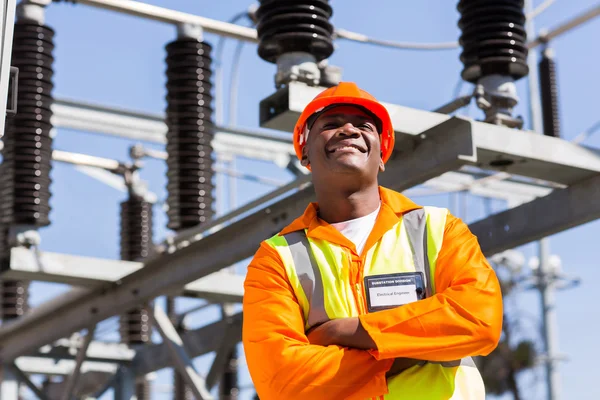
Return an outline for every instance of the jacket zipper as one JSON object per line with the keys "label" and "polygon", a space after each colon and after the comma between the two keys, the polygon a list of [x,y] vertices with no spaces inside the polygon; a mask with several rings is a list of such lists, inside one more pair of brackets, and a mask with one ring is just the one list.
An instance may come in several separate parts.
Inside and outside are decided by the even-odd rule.
{"label": "jacket zipper", "polygon": [[[356,292],[354,296],[359,315],[363,315],[367,313],[366,306],[365,307],[366,302],[363,290],[364,270],[363,260],[361,259],[357,263],[356,271],[353,270],[354,263],[352,255],[348,250],[345,250],[347,256],[350,268],[350,277],[351,283],[354,287]],[[384,400],[384,396],[377,396],[377,398],[372,398],[372,400]],[[354,278],[358,276],[358,281]]]}
{"label": "jacket zipper", "polygon": [[[346,255],[347,255],[350,267],[350,283],[354,288],[355,292],[354,296],[355,302],[359,315],[366,314],[365,301],[364,295],[362,290],[363,286],[362,281],[363,274],[362,267],[362,260],[357,262],[353,261],[352,254],[346,249]],[[358,265],[354,268],[355,263]]]}

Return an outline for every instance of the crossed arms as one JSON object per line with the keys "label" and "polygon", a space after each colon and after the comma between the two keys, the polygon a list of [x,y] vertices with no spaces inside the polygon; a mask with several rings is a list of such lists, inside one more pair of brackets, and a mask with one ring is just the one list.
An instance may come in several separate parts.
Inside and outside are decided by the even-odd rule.
{"label": "crossed arms", "polygon": [[451,361],[474,355],[487,355],[496,347],[501,333],[502,315],[502,303],[498,279],[482,254],[476,239],[462,221],[449,214],[435,275],[436,294],[426,299],[397,308],[359,316],[330,321],[305,333],[303,315],[278,254],[267,244],[263,243],[249,266],[245,286],[244,305],[243,342],[250,373],[261,400],[278,399],[300,399],[321,400],[334,398],[363,399],[387,394],[387,378],[422,360],[435,361]]}

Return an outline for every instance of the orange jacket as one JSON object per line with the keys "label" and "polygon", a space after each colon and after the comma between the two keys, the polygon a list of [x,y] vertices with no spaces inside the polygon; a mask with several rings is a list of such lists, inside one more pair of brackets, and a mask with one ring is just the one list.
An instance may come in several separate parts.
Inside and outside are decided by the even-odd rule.
{"label": "orange jacket", "polygon": [[[251,376],[261,400],[300,399],[316,400],[373,398],[387,393],[386,373],[397,356],[434,361],[449,361],[475,355],[488,355],[496,346],[500,337],[503,311],[500,287],[496,276],[480,250],[477,239],[460,219],[448,215],[442,246],[439,254],[434,278],[436,294],[429,298],[397,308],[359,316],[362,324],[377,345],[377,350],[367,351],[340,347],[311,345],[305,336],[303,314],[288,281],[284,267],[276,251],[263,242],[250,263],[245,281],[243,339],[246,358]],[[365,246],[363,254],[381,238],[383,234],[398,222],[401,214],[420,207],[399,193],[380,187],[382,206],[373,230]],[[303,214],[279,234],[306,228],[308,237],[323,238],[348,248],[352,253],[357,265],[362,261],[353,244],[334,228],[317,217],[317,204],[311,203]]]}

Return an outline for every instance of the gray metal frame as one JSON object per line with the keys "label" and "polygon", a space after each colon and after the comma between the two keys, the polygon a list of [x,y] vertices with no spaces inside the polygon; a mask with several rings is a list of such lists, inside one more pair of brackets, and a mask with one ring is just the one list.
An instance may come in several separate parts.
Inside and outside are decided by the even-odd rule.
{"label": "gray metal frame", "polygon": [[[211,224],[184,232],[163,245],[163,252],[142,263],[105,260],[33,251],[21,248],[11,249],[11,265],[0,273],[1,278],[43,280],[82,286],[34,310],[26,316],[0,327],[1,397],[12,399],[18,396],[18,379],[26,384],[41,398],[45,396],[28,378],[27,373],[70,375],[61,387],[65,400],[73,395],[78,378],[91,380],[95,377],[85,373],[114,374],[116,399],[132,399],[135,377],[174,364],[182,372],[198,398],[210,398],[206,386],[212,387],[221,371],[226,353],[241,340],[241,313],[180,336],[164,313],[155,307],[154,319],[165,343],[140,347],[137,352],[122,346],[93,342],[91,330],[75,357],[72,352],[73,345],[63,338],[73,332],[97,323],[123,309],[168,293],[203,298],[215,302],[240,302],[243,295],[243,277],[218,271],[252,255],[261,240],[277,232],[299,214],[314,197],[306,175],[297,180]],[[397,137],[396,151],[379,183],[400,191],[420,184],[438,190],[467,190],[476,195],[506,199],[513,208],[472,224],[471,229],[478,237],[484,253],[490,255],[596,219],[600,217],[600,174],[600,157],[596,150],[535,134],[385,103],[393,119]],[[53,104],[54,126],[100,132],[164,144],[166,128],[162,117],[60,101]],[[217,153],[271,161],[283,168],[296,158],[289,139],[233,128],[219,128],[213,144]],[[133,1],[103,0],[80,0],[81,3],[177,25],[185,24],[201,26],[205,31],[249,41],[257,41],[256,30]],[[322,89],[294,82],[261,103],[261,125],[279,130],[289,131],[306,104]],[[0,5],[2,21],[0,57],[0,98],[7,97],[16,0],[4,0]],[[595,7],[527,44],[533,48],[599,15],[600,5]],[[215,350],[217,355],[205,383],[193,369],[191,358]],[[500,171],[495,177],[478,176],[468,171],[468,167]],[[4,130],[5,102],[0,102],[0,139]],[[288,104],[287,109],[276,115],[271,114],[272,105]],[[55,151],[55,159],[71,159],[73,155]],[[339,37],[353,40],[353,32]],[[242,217],[258,205],[263,208]],[[268,205],[288,192],[292,194]],[[521,181],[511,174],[529,178]],[[58,364],[52,358],[62,359]]]}
{"label": "gray metal frame", "polygon": [[14,23],[16,6],[17,0],[2,0],[0,3],[0,20],[1,24],[0,39],[0,139],[4,134],[5,125],[6,105],[6,100],[8,95],[12,47],[14,27]]}
{"label": "gray metal frame", "polygon": [[[260,241],[276,233],[302,213],[308,202],[314,200],[313,187],[307,187],[262,209],[219,229],[213,226],[211,234],[191,236],[187,233],[186,245],[181,245],[164,254],[149,259],[143,268],[102,289],[84,290],[75,289],[50,304],[43,305],[24,317],[0,327],[0,339],[5,345],[0,351],[0,358],[7,360],[114,315],[115,311],[128,308],[166,293],[175,292],[191,280],[199,279],[251,256],[255,251]],[[506,168],[509,172],[517,172],[537,178],[553,178],[563,183],[572,183],[590,178],[600,172],[600,158],[594,151],[561,140],[457,118],[442,116],[445,121],[439,124],[440,115],[427,118],[430,113],[417,111],[408,120],[415,126],[419,124],[418,116],[425,116],[425,120],[420,122],[420,126],[431,126],[428,130],[414,133],[403,142],[411,145],[390,160],[380,180],[381,184],[399,190],[403,190],[465,165],[482,166],[494,157],[515,160],[515,164]],[[511,246],[527,243],[531,238],[529,231],[536,222],[511,229]],[[551,212],[546,208],[547,215],[554,214],[556,226],[573,226],[572,222],[562,220],[568,214]],[[508,216],[518,214],[523,207],[540,207],[545,197],[506,212]],[[492,254],[505,248],[496,241],[491,241],[485,252]],[[410,109],[402,107],[401,113],[410,115]],[[577,213],[592,214],[586,208]],[[548,168],[553,172],[552,177],[545,173]],[[571,193],[568,187],[564,193]]]}
{"label": "gray metal frame", "polygon": [[182,340],[175,328],[164,311],[155,305],[153,315],[154,325],[160,333],[164,343],[169,352],[171,360],[177,370],[191,389],[195,397],[200,400],[209,400],[213,399],[206,387],[205,381],[196,371],[191,359],[188,355]]}
{"label": "gray metal frame", "polygon": [[[5,270],[0,271],[0,277],[4,278],[42,281],[60,283],[91,288],[98,288],[108,283],[118,282],[123,278],[143,267],[143,263],[127,261],[95,258],[48,252],[43,252],[20,247],[10,249],[10,262]],[[187,297],[202,298],[215,303],[233,302],[237,303],[241,302],[243,294],[243,276],[230,274],[223,271],[218,271],[212,274],[187,284],[173,294],[179,294]]]}

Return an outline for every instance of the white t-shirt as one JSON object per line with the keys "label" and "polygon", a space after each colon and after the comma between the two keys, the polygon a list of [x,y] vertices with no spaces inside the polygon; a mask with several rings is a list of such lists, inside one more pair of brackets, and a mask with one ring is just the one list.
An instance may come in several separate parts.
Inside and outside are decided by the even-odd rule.
{"label": "white t-shirt", "polygon": [[358,254],[361,254],[363,249],[376,221],[381,206],[381,202],[376,210],[366,216],[346,221],[330,224],[334,227],[347,238],[354,243]]}

